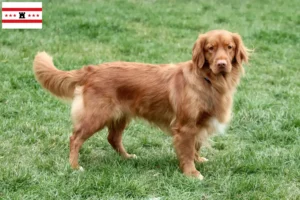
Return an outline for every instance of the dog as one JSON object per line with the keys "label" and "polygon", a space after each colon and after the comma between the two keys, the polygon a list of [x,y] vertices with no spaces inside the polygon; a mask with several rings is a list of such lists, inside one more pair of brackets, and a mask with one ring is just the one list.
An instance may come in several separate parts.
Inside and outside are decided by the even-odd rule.
{"label": "dog", "polygon": [[58,70],[54,65],[51,57],[46,52],[38,52],[33,63],[33,68],[37,81],[46,89],[59,98],[68,99],[72,101],[71,115],[73,124],[73,132],[70,138],[70,164],[73,169],[82,169],[78,162],[79,150],[84,142],[95,133],[105,127],[108,128],[108,141],[115,150],[125,158],[136,158],[134,154],[128,154],[122,143],[122,133],[132,118],[136,117],[144,119],[157,126],[173,137],[174,146],[181,170],[185,175],[203,179],[202,174],[195,168],[195,162],[206,162],[206,158],[200,156],[199,151],[206,139],[216,131],[224,129],[230,120],[234,94],[244,72],[242,64],[248,62],[248,52],[239,34],[223,30],[213,30],[204,34],[200,34],[193,47],[192,54],[192,60],[175,64],[150,64],[130,62],[113,62],[96,65],[89,65],[77,70],[67,71]]}

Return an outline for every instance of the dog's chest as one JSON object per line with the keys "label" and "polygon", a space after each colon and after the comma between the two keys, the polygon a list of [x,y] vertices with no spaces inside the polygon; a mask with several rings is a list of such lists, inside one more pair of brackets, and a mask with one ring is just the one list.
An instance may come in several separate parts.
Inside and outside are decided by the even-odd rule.
{"label": "dog's chest", "polygon": [[213,118],[210,119],[209,123],[213,133],[215,133],[224,134],[226,130],[227,124],[225,123],[220,123],[218,119],[213,117]]}

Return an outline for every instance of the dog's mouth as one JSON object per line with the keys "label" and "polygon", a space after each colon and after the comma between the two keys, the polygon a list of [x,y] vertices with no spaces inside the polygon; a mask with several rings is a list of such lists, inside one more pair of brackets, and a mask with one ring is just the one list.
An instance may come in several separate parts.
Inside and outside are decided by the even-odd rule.
{"label": "dog's mouth", "polygon": [[232,70],[228,67],[224,68],[216,67],[212,67],[210,68],[212,72],[216,75],[225,75],[230,73],[231,71]]}
{"label": "dog's mouth", "polygon": [[222,71],[219,73],[223,76],[225,76],[227,73],[228,72]]}

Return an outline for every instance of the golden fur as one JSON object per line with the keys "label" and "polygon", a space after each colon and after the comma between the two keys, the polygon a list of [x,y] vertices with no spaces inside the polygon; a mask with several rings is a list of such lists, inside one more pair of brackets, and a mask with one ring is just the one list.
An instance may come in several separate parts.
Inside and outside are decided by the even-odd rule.
{"label": "golden fur", "polygon": [[58,97],[73,100],[71,113],[74,127],[73,134],[70,138],[70,163],[73,169],[79,169],[78,158],[79,150],[85,140],[106,126],[109,130],[108,141],[116,151],[126,158],[136,157],[134,154],[128,154],[122,144],[122,133],[132,117],[140,117],[158,126],[173,137],[175,150],[180,163],[180,168],[184,174],[202,179],[203,177],[195,167],[194,161],[205,162],[205,158],[199,156],[198,152],[206,138],[218,129],[219,125],[227,124],[230,120],[233,96],[243,71],[242,63],[248,61],[247,51],[239,35],[223,30],[214,30],[200,35],[194,46],[192,54],[192,60],[176,64],[163,64],[159,65],[129,62],[118,62],[104,63],[97,66],[90,65],[78,70],[64,71],[56,69],[50,56],[44,52],[38,53],[34,60],[33,68],[36,78],[42,86]]}

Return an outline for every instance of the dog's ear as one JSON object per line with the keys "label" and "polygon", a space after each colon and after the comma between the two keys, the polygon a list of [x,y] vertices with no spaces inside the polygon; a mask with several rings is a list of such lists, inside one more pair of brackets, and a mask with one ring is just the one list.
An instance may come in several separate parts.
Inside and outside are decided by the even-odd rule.
{"label": "dog's ear", "polygon": [[206,39],[206,35],[204,34],[200,34],[197,40],[194,45],[192,53],[192,60],[195,66],[202,68],[205,62],[204,49],[204,47]]}
{"label": "dog's ear", "polygon": [[240,35],[236,33],[233,33],[233,38],[235,42],[236,46],[235,58],[236,62],[240,65],[242,65],[242,63],[247,63],[248,61],[248,50],[243,43],[243,42]]}

